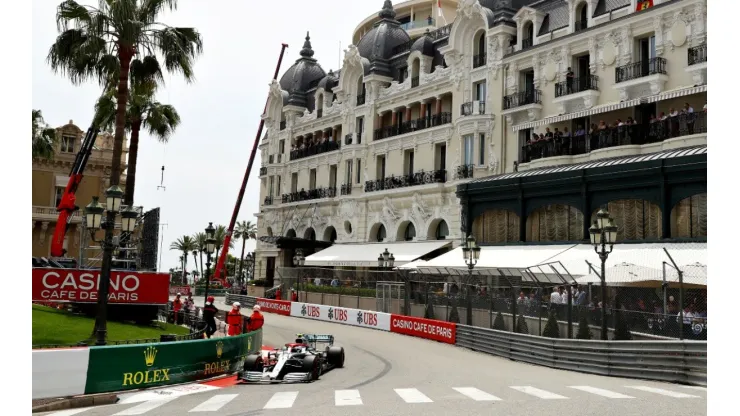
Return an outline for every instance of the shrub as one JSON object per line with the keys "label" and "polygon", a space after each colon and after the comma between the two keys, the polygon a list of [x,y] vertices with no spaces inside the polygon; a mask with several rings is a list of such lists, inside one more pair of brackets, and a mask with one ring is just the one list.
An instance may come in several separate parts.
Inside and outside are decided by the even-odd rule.
{"label": "shrub", "polygon": [[528,326],[525,318],[523,314],[522,315],[521,313],[517,319],[516,332],[522,334],[529,334]]}
{"label": "shrub", "polygon": [[578,331],[576,335],[576,339],[583,339],[588,340],[592,339],[592,335],[586,313],[585,312],[580,314]]}
{"label": "shrub", "polygon": [[622,312],[620,309],[615,309],[615,329],[614,334],[612,340],[632,340],[631,332]]}
{"label": "shrub", "polygon": [[493,329],[496,330],[507,331],[506,325],[503,317],[501,313],[502,312],[498,312],[494,320],[493,325]]}
{"label": "shrub", "polygon": [[427,302],[424,315],[424,318],[429,319],[436,319],[435,316],[434,306],[432,302]]}
{"label": "shrub", "polygon": [[542,336],[546,337],[555,338],[560,338],[559,327],[555,313],[551,311],[545,326]]}

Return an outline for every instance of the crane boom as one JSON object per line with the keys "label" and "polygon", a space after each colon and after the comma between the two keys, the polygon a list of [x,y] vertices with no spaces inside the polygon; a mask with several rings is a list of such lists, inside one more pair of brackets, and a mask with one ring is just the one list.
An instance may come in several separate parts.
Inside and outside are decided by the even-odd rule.
{"label": "crane boom", "polygon": [[80,150],[77,154],[70,173],[67,185],[57,208],[59,214],[51,244],[51,257],[62,257],[66,253],[63,247],[65,236],[71,222],[72,214],[80,208],[75,205],[76,199],[76,192],[83,178],[83,173],[92,151],[97,136],[99,131],[97,127],[91,126],[87,131]]}
{"label": "crane boom", "polygon": [[[225,264],[233,232],[240,209],[257,150],[264,126],[264,119],[260,116],[260,122],[243,180],[233,212],[232,217],[227,230],[219,257],[214,273],[213,278],[221,283],[225,287],[230,287],[230,285],[222,275],[225,268]],[[289,46],[284,43],[281,46],[281,50],[277,65],[273,77],[273,81],[277,79],[285,50]],[[267,111],[268,98],[262,114]]]}

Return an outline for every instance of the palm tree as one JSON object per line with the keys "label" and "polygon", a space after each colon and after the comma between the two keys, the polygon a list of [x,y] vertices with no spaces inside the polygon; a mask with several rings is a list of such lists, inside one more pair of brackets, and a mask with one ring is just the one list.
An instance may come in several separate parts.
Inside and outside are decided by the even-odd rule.
{"label": "palm tree", "polygon": [[196,243],[196,249],[198,250],[200,261],[200,269],[204,271],[203,264],[203,254],[206,250],[206,245],[207,235],[203,232],[199,232],[194,234],[193,238]]}
{"label": "palm tree", "polygon": [[175,241],[171,243],[170,248],[172,250],[178,250],[182,252],[183,274],[184,278],[186,279],[187,274],[186,270],[187,266],[187,257],[191,251],[195,250],[195,241],[189,236],[185,235],[180,237]]}
{"label": "palm tree", "polygon": [[249,221],[242,221],[237,223],[235,229],[235,239],[242,239],[242,247],[239,266],[239,271],[237,277],[239,281],[241,280],[243,268],[245,246],[247,239],[256,239],[256,225]]}
{"label": "palm tree", "polygon": [[[100,1],[97,7],[82,5],[74,0],[64,0],[59,4],[56,15],[57,26],[60,33],[47,55],[47,60],[53,70],[69,77],[73,84],[81,84],[92,78],[105,87],[110,86],[110,80],[117,76],[115,130],[110,182],[110,186],[119,185],[121,173],[121,158],[123,146],[130,70],[143,66],[160,68],[157,56],[161,56],[168,72],[181,72],[188,83],[194,79],[193,66],[195,58],[202,53],[202,38],[195,28],[176,28],[161,23],[160,17],[164,12],[176,9],[178,0],[132,0]],[[143,53],[148,57],[139,60]]]}
{"label": "palm tree", "polygon": [[[198,255],[197,247],[197,243],[198,242],[194,241],[194,248],[195,248],[192,252],[193,258],[194,258],[196,273],[198,270],[198,262],[197,253]],[[202,267],[200,270],[202,271]]]}
{"label": "palm tree", "polygon": [[56,143],[56,131],[47,124],[44,120],[41,110],[36,110],[32,109],[32,157],[34,158],[38,157],[46,159],[50,159],[53,157]]}
{"label": "palm tree", "polygon": [[[215,254],[216,254],[215,258],[218,259],[220,251],[223,245],[224,240],[227,232],[226,227],[222,225],[217,225],[215,230],[214,237],[216,241],[216,250]],[[229,249],[234,249],[234,239],[230,240]]]}

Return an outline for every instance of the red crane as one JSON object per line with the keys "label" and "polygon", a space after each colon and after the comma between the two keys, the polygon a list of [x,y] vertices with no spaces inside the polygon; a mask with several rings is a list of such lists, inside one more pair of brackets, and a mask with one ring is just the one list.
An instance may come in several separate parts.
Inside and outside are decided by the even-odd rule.
{"label": "red crane", "polygon": [[69,176],[69,180],[58,206],[56,207],[59,214],[51,244],[51,257],[63,257],[65,253],[63,246],[65,236],[72,218],[72,214],[80,208],[75,205],[76,199],[76,192],[83,178],[83,173],[89,158],[99,131],[98,127],[90,127],[85,136],[80,150],[77,154]]}
{"label": "red crane", "polygon": [[[232,236],[246,188],[264,126],[264,119],[260,117],[260,121],[247,167],[229,225],[216,266],[214,271],[213,278],[221,283],[223,287],[230,287],[230,285],[222,275],[225,268],[225,264]],[[287,44],[283,43],[277,65],[274,73],[273,80],[277,80],[279,71]],[[262,114],[267,111],[267,101]]]}

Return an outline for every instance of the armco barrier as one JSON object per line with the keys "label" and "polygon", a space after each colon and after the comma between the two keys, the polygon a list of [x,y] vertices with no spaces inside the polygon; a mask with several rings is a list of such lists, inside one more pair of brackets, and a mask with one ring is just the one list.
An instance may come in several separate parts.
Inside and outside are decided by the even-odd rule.
{"label": "armco barrier", "polygon": [[34,399],[121,391],[189,382],[210,378],[237,371],[246,355],[260,350],[262,343],[262,330],[237,336],[187,341],[97,347],[57,350],[33,350],[33,368],[32,395]]}
{"label": "armco barrier", "polygon": [[[293,302],[290,316],[361,326],[439,341],[517,361],[556,368],[595,374],[691,384],[703,386],[707,385],[707,341],[614,341],[559,339],[501,331],[435,320],[328,306]],[[389,328],[358,324],[336,318],[336,310],[348,311],[346,315],[364,313],[390,317]],[[244,305],[253,305],[257,298],[241,295],[226,295],[226,304],[237,300]],[[331,308],[332,318],[328,317]]]}

